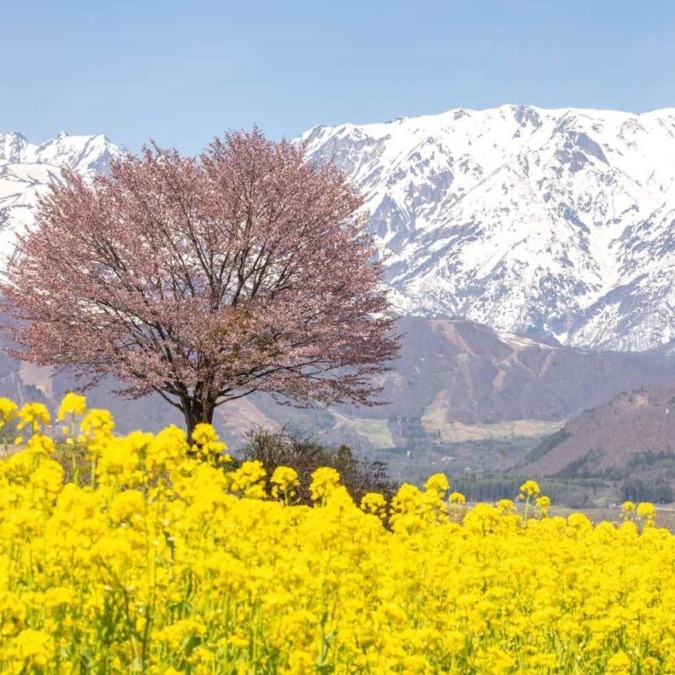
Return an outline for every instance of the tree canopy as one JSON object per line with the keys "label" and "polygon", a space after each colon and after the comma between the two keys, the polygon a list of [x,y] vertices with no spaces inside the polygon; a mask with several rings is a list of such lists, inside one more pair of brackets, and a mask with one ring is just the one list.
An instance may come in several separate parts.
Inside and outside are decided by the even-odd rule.
{"label": "tree canopy", "polygon": [[109,374],[124,382],[121,393],[138,397],[155,391],[184,413],[189,430],[199,421],[211,422],[217,405],[261,390],[286,400],[370,403],[377,389],[371,377],[383,370],[398,348],[374,246],[357,214],[363,200],[333,164],[318,165],[305,161],[304,148],[286,141],[272,142],[256,128],[251,132],[232,132],[214,142],[198,157],[184,157],[176,151],[147,146],[139,158],[129,153],[111,163],[109,172],[89,182],[70,171],[40,202],[35,225],[20,238],[0,288],[15,356],[36,363],[74,371],[90,384]]}

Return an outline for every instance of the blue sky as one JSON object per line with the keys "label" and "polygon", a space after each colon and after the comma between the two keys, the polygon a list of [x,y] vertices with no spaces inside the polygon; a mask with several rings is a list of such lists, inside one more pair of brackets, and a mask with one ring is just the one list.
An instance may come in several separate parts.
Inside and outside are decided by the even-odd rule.
{"label": "blue sky", "polygon": [[597,107],[639,111],[675,106],[675,4],[666,0],[554,0],[346,0],[335,2],[265,1],[231,3],[225,0],[115,0],[111,2],[60,0],[0,0],[0,131],[20,131],[36,143],[64,130],[70,133],[105,133],[114,141],[136,150],[148,139],[194,154],[227,128],[250,128],[255,122],[272,138],[291,137],[316,124],[382,121],[398,116],[434,113],[457,107],[482,108],[508,103],[526,103],[548,107]]}

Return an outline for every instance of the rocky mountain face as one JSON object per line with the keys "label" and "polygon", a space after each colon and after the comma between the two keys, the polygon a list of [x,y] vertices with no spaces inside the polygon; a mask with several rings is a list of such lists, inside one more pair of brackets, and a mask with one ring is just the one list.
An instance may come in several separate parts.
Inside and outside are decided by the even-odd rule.
{"label": "rocky mountain face", "polygon": [[33,222],[36,205],[40,195],[46,192],[50,184],[60,181],[62,168],[68,167],[88,177],[105,170],[111,158],[120,154],[121,150],[102,135],[90,136],[71,136],[62,132],[55,138],[38,145],[29,143],[25,137],[18,133],[0,133],[0,258],[11,253],[16,235]]}
{"label": "rocky mountain face", "polygon": [[[302,135],[310,159],[335,162],[365,195],[370,229],[387,264],[388,278],[397,308],[403,314],[437,317],[460,316],[495,328],[547,342],[617,350],[644,350],[675,339],[675,161],[675,108],[642,114],[589,110],[544,110],[526,106],[505,106],[487,111],[453,110],[439,115],[400,119],[381,124],[316,127]],[[31,144],[20,134],[0,134],[0,252],[10,250],[15,232],[31,222],[37,198],[59,175],[64,164],[90,177],[121,151],[103,136],[70,136],[64,133],[40,145]]]}
{"label": "rocky mountain face", "polygon": [[592,110],[546,110],[525,106],[504,106],[487,111],[453,110],[439,115],[393,120],[383,124],[318,126],[302,135],[310,157],[317,161],[333,160],[366,195],[370,229],[387,263],[388,279],[402,313],[429,316],[460,316],[510,332],[546,341],[594,348],[644,350],[675,339],[675,161],[675,108],[640,114]]}
{"label": "rocky mountain face", "polygon": [[[334,161],[366,196],[369,227],[387,264],[388,279],[398,311],[405,315],[463,318],[545,342],[617,350],[645,350],[675,339],[675,145],[675,108],[640,114],[593,110],[545,110],[527,106],[505,106],[487,111],[453,110],[439,115],[397,119],[386,123],[312,128],[301,137],[312,161]],[[104,136],[70,136],[63,133],[41,145],[30,144],[21,134],[0,134],[0,255],[10,251],[15,233],[31,222],[37,198],[51,181],[58,181],[63,164],[90,177],[121,151]]]}

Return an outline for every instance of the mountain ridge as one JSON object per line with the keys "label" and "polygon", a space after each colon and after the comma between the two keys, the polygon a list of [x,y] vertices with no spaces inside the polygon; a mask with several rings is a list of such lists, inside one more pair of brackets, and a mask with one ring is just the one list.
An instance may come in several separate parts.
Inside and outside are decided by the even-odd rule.
{"label": "mountain ridge", "polygon": [[554,342],[615,349],[647,349],[672,339],[675,321],[673,284],[663,276],[675,269],[675,242],[670,228],[675,216],[675,167],[666,159],[675,147],[675,108],[638,114],[582,109],[545,110],[528,106],[504,106],[482,111],[459,109],[435,115],[364,125],[317,126],[302,135],[309,157],[317,161],[333,160],[366,196],[370,215],[369,228],[388,264],[388,278],[400,311],[434,316],[458,314],[491,327]]}
{"label": "mountain ridge", "polygon": [[[547,110],[530,106],[507,105],[487,110],[456,109],[443,113],[362,125],[313,126],[296,141],[306,143],[308,157],[317,162],[333,160],[365,196],[370,215],[367,226],[385,260],[388,284],[396,309],[403,314],[442,318],[461,316],[504,333],[509,332],[552,344],[616,350],[649,350],[675,338],[675,165],[668,159],[675,151],[675,107],[640,114],[569,108]],[[104,136],[71,136],[65,133],[39,144],[30,144],[22,134],[0,134],[0,253],[7,255],[15,235],[32,222],[36,201],[51,182],[58,182],[64,164],[90,178],[122,151]]]}

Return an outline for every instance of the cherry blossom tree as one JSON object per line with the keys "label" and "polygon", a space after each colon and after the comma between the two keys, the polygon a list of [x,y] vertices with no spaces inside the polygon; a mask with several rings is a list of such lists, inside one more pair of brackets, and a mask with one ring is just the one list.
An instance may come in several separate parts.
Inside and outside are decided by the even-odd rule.
{"label": "cherry blossom tree", "polygon": [[31,362],[76,372],[88,386],[111,374],[123,382],[122,395],[141,396],[155,392],[183,412],[189,431],[199,422],[211,422],[217,405],[258,391],[301,404],[346,402],[371,403],[378,390],[372,379],[398,351],[382,283],[382,268],[357,212],[363,201],[338,170],[330,164],[320,166],[304,161],[304,149],[286,141],[272,142],[256,128],[251,132],[232,132],[212,143],[198,158],[184,157],[174,150],[144,147],[141,158],[128,153],[90,184],[72,172],[40,202],[35,225],[20,239],[0,287],[13,355]]}

